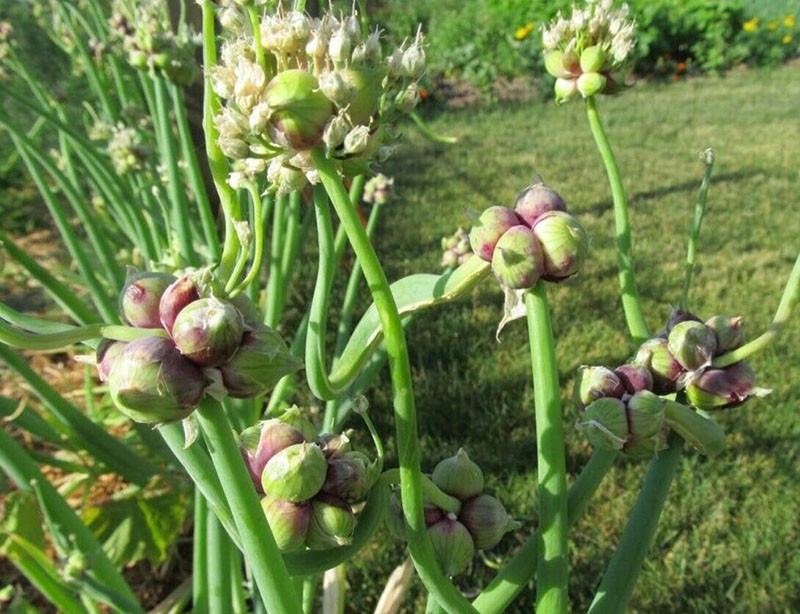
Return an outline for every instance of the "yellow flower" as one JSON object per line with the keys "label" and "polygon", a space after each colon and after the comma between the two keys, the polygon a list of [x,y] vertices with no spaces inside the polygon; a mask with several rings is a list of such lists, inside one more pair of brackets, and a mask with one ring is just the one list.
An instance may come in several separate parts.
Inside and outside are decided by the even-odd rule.
{"label": "yellow flower", "polygon": [[522,41],[530,35],[534,28],[534,22],[528,22],[523,26],[516,29],[514,35],[515,40]]}
{"label": "yellow flower", "polygon": [[794,15],[786,15],[783,21],[784,26],[788,28],[793,28],[796,24]]}
{"label": "yellow flower", "polygon": [[787,44],[791,43],[792,39],[792,35],[788,34],[786,34],[781,39],[783,44]]}
{"label": "yellow flower", "polygon": [[768,23],[768,29],[772,31],[778,30],[777,29],[779,25],[778,21],[774,20],[773,20]]}
{"label": "yellow flower", "polygon": [[758,29],[759,19],[755,17],[743,23],[743,30],[747,32],[753,32]]}

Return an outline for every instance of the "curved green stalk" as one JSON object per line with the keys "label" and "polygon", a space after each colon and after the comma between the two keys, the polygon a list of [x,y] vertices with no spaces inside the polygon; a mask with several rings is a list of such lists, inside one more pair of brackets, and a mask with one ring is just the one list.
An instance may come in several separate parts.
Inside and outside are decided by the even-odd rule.
{"label": "curved green stalk", "polygon": [[[535,577],[538,558],[540,533],[538,529],[504,566],[492,581],[478,596],[473,602],[474,607],[483,614],[504,612],[519,593],[526,589],[530,581]],[[583,513],[592,497],[617,457],[617,451],[596,450],[578,477],[569,489],[567,503],[568,521],[571,527]]]}
{"label": "curved green stalk", "polygon": [[235,523],[241,537],[241,546],[246,560],[252,571],[255,582],[268,610],[275,614],[295,614],[301,610],[300,602],[293,589],[291,580],[259,502],[256,492],[232,433],[230,424],[220,404],[209,401],[203,401],[196,412],[223,490],[232,510]]}
{"label": "curved green stalk", "polygon": [[67,330],[45,334],[33,333],[11,327],[0,318],[0,342],[15,348],[34,350],[55,350],[89,340],[103,338],[127,342],[146,337],[168,337],[168,333],[162,329],[146,329],[120,325],[98,324],[92,324]]}
{"label": "curved green stalk", "polygon": [[649,333],[642,309],[641,301],[635,279],[631,243],[631,233],[629,221],[627,200],[616,159],[604,129],[597,109],[595,97],[588,97],[586,101],[586,108],[591,130],[606,170],[611,189],[614,206],[617,257],[622,303],[629,330],[636,343],[640,343],[649,338]]}
{"label": "curved green stalk", "polygon": [[[443,492],[431,479],[424,475],[421,475],[421,487],[424,500],[432,503],[443,510],[448,513],[458,514],[461,508],[461,501]],[[401,482],[400,477],[400,470],[396,468],[384,471],[380,479],[387,484],[398,484]]]}
{"label": "curved green stalk", "polygon": [[651,462],[643,485],[616,550],[605,573],[589,610],[589,614],[621,614],[625,612],[646,555],[655,534],[660,514],[663,509],[671,482],[680,464],[683,440],[674,433],[670,436],[668,448],[658,453]]}
{"label": "curved green stalk", "polygon": [[545,282],[539,281],[525,296],[530,343],[534,392],[537,453],[539,520],[541,535],[539,542],[537,573],[537,611],[549,613],[566,613],[568,609],[568,555],[567,532],[568,527],[565,447],[555,345],[547,300]]}
{"label": "curved green stalk", "polygon": [[766,348],[777,338],[788,321],[794,309],[800,301],[800,254],[798,254],[791,272],[772,322],[768,330],[758,337],[739,348],[715,358],[712,362],[712,366],[721,368],[738,362]]}
{"label": "curved green stalk", "polygon": [[364,270],[364,275],[378,311],[386,342],[393,388],[395,418],[401,482],[401,497],[404,513],[409,550],[420,577],[427,588],[443,606],[453,613],[475,611],[469,603],[442,572],[435,558],[425,522],[422,496],[420,459],[421,454],[417,433],[417,425],[408,352],[401,320],[386,277],[368,237],[356,214],[336,168],[319,148],[312,151],[312,159],[319,173],[321,181],[329,195],[356,255]]}
{"label": "curved green stalk", "polygon": [[283,294],[286,290],[282,273],[281,261],[286,227],[283,220],[287,207],[287,198],[284,194],[276,198],[273,207],[272,231],[269,258],[269,275],[267,283],[264,323],[273,328],[277,327],[280,317],[280,307],[284,302]]}
{"label": "curved green stalk", "polygon": [[707,198],[714,161],[714,150],[708,149],[699,156],[705,167],[703,177],[697,199],[687,247],[684,281],[681,298],[677,307],[686,311],[688,307],[688,299],[693,277],[697,249],[703,217],[705,213]]}
{"label": "curved green stalk", "polygon": [[442,135],[432,130],[422,118],[417,110],[415,109],[408,114],[409,116],[420,131],[425,137],[434,142],[444,144],[454,144],[458,142],[458,137]]}
{"label": "curved green stalk", "polygon": [[265,228],[263,200],[254,182],[249,182],[247,187],[253,206],[252,218],[253,232],[253,255],[250,269],[240,283],[236,285],[232,296],[234,296],[249,286],[252,282],[256,280],[261,270],[264,250],[264,240]]}

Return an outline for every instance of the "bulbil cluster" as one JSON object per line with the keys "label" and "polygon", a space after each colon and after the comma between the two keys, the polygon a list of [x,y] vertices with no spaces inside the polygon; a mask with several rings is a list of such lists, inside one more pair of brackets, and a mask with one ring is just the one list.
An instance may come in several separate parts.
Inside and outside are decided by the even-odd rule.
{"label": "bulbil cluster", "polygon": [[100,379],[107,381],[114,404],[126,415],[137,422],[164,423],[183,419],[193,411],[207,393],[217,397],[251,398],[263,394],[272,388],[280,378],[300,368],[301,362],[290,354],[282,338],[272,329],[260,323],[255,306],[242,294],[233,300],[217,299],[216,282],[206,270],[177,277],[164,273],[132,272],[121,294],[119,304],[123,321],[133,327],[153,330],[154,334],[128,342],[104,340],[97,351],[97,363]]}
{"label": "bulbil cluster", "polygon": [[472,249],[470,243],[469,235],[466,231],[459,227],[454,234],[441,238],[441,246],[443,253],[441,262],[441,266],[445,268],[454,268],[466,262],[472,255]]}
{"label": "bulbil cluster", "polygon": [[492,206],[482,213],[470,231],[469,238],[472,249],[481,259],[491,263],[493,273],[503,287],[517,290],[532,288],[540,278],[549,281],[558,282],[578,273],[588,250],[588,237],[586,231],[577,219],[566,211],[566,204],[559,194],[539,181],[527,187],[517,198],[513,209],[503,206]]}
{"label": "bulbil cluster", "polygon": [[745,360],[718,369],[711,364],[715,358],[738,348],[744,343],[741,318],[717,315],[704,322],[689,312],[675,310],[663,332],[642,344],[631,361],[612,370],[602,366],[582,367],[579,371],[574,390],[574,402],[583,411],[579,426],[596,446],[617,449],[633,455],[649,455],[663,448],[670,423],[669,411],[665,414],[666,401],[661,397],[682,391],[690,405],[702,410],[722,409],[739,405],[751,396],[762,396],[769,391],[756,387],[755,373]]}
{"label": "bulbil cluster", "polygon": [[628,19],[629,7],[623,4],[619,9],[612,9],[612,0],[587,0],[587,5],[583,10],[574,6],[569,20],[560,14],[550,27],[543,30],[543,44],[545,52],[545,69],[556,79],[555,92],[557,102],[566,102],[579,94],[585,98],[598,94],[609,94],[618,91],[620,79],[614,76],[622,67],[634,45],[634,22]]}
{"label": "bulbil cluster", "polygon": [[238,8],[229,6],[220,12],[220,20],[228,37],[221,49],[221,63],[208,71],[214,91],[225,102],[215,120],[222,152],[234,161],[235,172],[254,175],[266,169],[268,178],[283,192],[302,188],[307,182],[316,183],[317,177],[309,151],[321,144],[345,175],[365,173],[370,161],[388,156],[391,149],[386,147],[388,123],[394,115],[411,111],[419,101],[418,82],[425,69],[425,56],[420,35],[412,42],[397,49],[387,58],[382,51],[379,32],[365,34],[355,13],[337,18],[329,14],[317,19],[296,11],[279,11],[274,15],[264,15],[259,23],[258,44]]}
{"label": "bulbil cluster", "polygon": [[343,434],[327,434],[317,437],[315,428],[295,406],[277,418],[268,420],[243,431],[240,436],[240,448],[256,489],[261,496],[261,504],[279,549],[288,552],[306,549],[325,550],[350,543],[357,523],[356,511],[377,479],[377,466],[363,453],[353,450],[349,438]]}
{"label": "bulbil cluster", "polygon": [[[456,455],[440,461],[434,469],[430,479],[442,492],[458,500],[461,504],[458,513],[448,512],[429,501],[425,502],[425,520],[436,558],[446,575],[453,576],[462,573],[469,567],[476,550],[485,550],[496,546],[507,532],[517,529],[521,525],[509,516],[503,505],[496,497],[483,493],[484,477],[480,467],[472,461],[464,450],[460,449]],[[386,517],[391,532],[403,539],[405,528],[400,500],[394,493],[390,501],[390,512]]]}

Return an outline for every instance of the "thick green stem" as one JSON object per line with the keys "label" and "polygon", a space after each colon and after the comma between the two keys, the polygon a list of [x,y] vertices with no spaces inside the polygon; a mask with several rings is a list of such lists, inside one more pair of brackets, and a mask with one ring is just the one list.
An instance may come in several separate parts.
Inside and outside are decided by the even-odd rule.
{"label": "thick green stem", "polygon": [[[209,613],[232,611],[232,591],[230,567],[230,555],[231,543],[222,525],[217,518],[210,516],[207,520],[207,534],[206,538],[207,556],[205,571],[208,577]],[[203,569],[194,569],[195,573],[203,573]]]}
{"label": "thick green stem", "polygon": [[525,296],[530,343],[534,392],[537,451],[539,522],[541,533],[539,544],[537,572],[537,611],[549,613],[566,613],[568,609],[568,556],[567,533],[568,528],[565,447],[555,345],[547,300],[545,283],[540,281]]}
{"label": "thick green stem", "polygon": [[772,322],[768,330],[758,337],[739,348],[714,359],[712,365],[719,368],[731,365],[745,358],[766,348],[777,338],[788,321],[794,309],[800,301],[800,254],[798,254],[786,285],[781,299]]}
{"label": "thick green stem", "polygon": [[319,148],[312,151],[312,158],[362,268],[374,302],[377,308],[385,338],[391,373],[401,484],[401,498],[404,512],[409,550],[418,572],[425,586],[450,613],[475,611],[444,574],[436,561],[424,518],[421,482],[421,454],[417,432],[417,425],[409,358],[402,323],[384,271],[354,209],[336,168]]}
{"label": "thick green stem", "polygon": [[641,301],[635,279],[632,254],[630,226],[629,222],[627,198],[625,193],[615,155],[611,147],[601,121],[594,96],[586,99],[586,108],[591,130],[606,170],[611,189],[614,206],[617,256],[622,303],[629,330],[635,342],[640,343],[650,337],[642,309]]}
{"label": "thick green stem", "polygon": [[198,409],[197,413],[202,430],[226,497],[233,512],[234,520],[242,540],[242,550],[246,560],[252,571],[255,582],[268,610],[273,613],[297,614],[301,609],[299,600],[293,589],[291,580],[259,502],[256,492],[232,433],[231,427],[224,412],[218,402],[204,401]]}
{"label": "thick green stem", "polygon": [[630,516],[617,549],[612,558],[589,610],[590,614],[621,614],[625,612],[646,555],[655,534],[659,518],[664,506],[671,482],[679,467],[683,444],[683,439],[674,434],[670,436],[668,448],[660,453],[652,460],[642,488]]}
{"label": "thick green stem", "polygon": [[[494,579],[473,602],[476,609],[483,614],[504,612],[518,594],[524,590],[535,576],[538,557],[540,534],[537,530],[504,566]],[[617,457],[617,451],[596,450],[576,480],[569,489],[567,503],[568,521],[571,527],[583,513],[592,497]]]}

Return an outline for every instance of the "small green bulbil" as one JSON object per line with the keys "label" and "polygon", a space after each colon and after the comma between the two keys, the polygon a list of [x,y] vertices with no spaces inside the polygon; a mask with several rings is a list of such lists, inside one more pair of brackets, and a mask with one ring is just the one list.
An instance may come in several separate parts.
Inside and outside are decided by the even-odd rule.
{"label": "small green bulbil", "polygon": [[321,141],[324,128],[334,111],[333,105],[320,89],[316,77],[304,70],[290,69],[278,73],[266,86],[265,95],[266,102],[272,110],[270,121],[286,145],[298,150],[310,150]]}
{"label": "small green bulbil", "polygon": [[640,347],[632,363],[647,368],[653,377],[653,391],[658,394],[668,394],[683,388],[686,371],[680,363],[674,358],[669,350],[667,339],[657,337],[644,342]]}
{"label": "small green bulbil", "polygon": [[751,396],[763,396],[770,391],[756,387],[756,374],[746,361],[741,361],[727,367],[721,368],[708,368],[688,385],[686,389],[687,398],[692,405],[700,409],[707,410],[728,408],[738,405]]}
{"label": "small green bulbil", "polygon": [[306,540],[306,546],[313,550],[325,550],[351,543],[356,524],[356,517],[348,504],[339,498],[322,493],[311,502],[312,513]]}
{"label": "small green bulbil", "polygon": [[545,265],[542,247],[533,230],[522,224],[511,228],[502,235],[497,242],[491,262],[494,275],[502,286],[512,289],[525,289],[532,288],[543,274]]}
{"label": "small green bulbil", "polygon": [[309,500],[320,492],[325,480],[327,465],[324,455],[316,444],[300,443],[288,447],[275,454],[267,463],[261,475],[262,488],[266,494],[283,500],[297,503]]}
{"label": "small green bulbil", "polygon": [[470,564],[475,552],[475,546],[471,535],[465,526],[457,520],[445,517],[427,529],[433,548],[435,556],[445,575],[454,576],[466,571]]}
{"label": "small green bulbil", "polygon": [[586,409],[581,419],[578,423],[578,429],[584,433],[595,448],[609,451],[621,450],[629,438],[629,432],[625,404],[619,399],[604,397],[592,402]]}
{"label": "small green bulbil", "polygon": [[306,441],[313,442],[317,437],[317,429],[302,410],[295,405],[285,410],[277,419],[298,429],[303,435]]}
{"label": "small green bulbil", "polygon": [[601,72],[605,67],[606,60],[607,56],[602,47],[597,45],[593,45],[584,49],[580,56],[580,68],[583,73],[594,73]]}
{"label": "small green bulbil", "polygon": [[626,391],[619,377],[608,368],[600,366],[581,366],[578,371],[574,389],[573,398],[579,409],[583,409],[597,399],[605,397],[621,398]]}
{"label": "small green bulbil", "polygon": [[244,330],[244,322],[240,312],[230,302],[222,301],[212,297],[199,299],[191,303],[181,310],[174,322],[172,329],[172,337],[177,347],[183,355],[200,365],[214,367],[220,366],[233,356],[241,343]]}
{"label": "small green bulbil", "polygon": [[340,498],[349,503],[356,503],[365,500],[369,487],[368,474],[369,460],[365,455],[359,452],[346,452],[339,456],[328,460],[327,472],[322,491]]}
{"label": "small green bulbil", "polygon": [[136,422],[155,424],[174,422],[187,417],[201,401],[207,387],[207,382],[200,368],[191,361],[182,356],[171,341],[162,337],[145,337],[126,344],[115,360],[108,377],[108,385],[112,400],[121,412]]}
{"label": "small green bulbil", "polygon": [[187,273],[172,283],[164,290],[159,303],[159,316],[162,326],[171,334],[174,322],[180,312],[184,307],[200,298],[200,291],[194,273]]}
{"label": "small green bulbil", "polygon": [[457,454],[442,460],[436,465],[431,476],[434,484],[447,494],[464,501],[480,494],[484,486],[484,477],[480,467],[469,458],[464,448],[458,450]]}
{"label": "small green bulbil", "polygon": [[647,439],[656,435],[664,427],[664,420],[666,400],[648,391],[640,391],[635,394],[627,401],[626,406],[628,421],[628,430],[631,437],[635,439]]}
{"label": "small green bulbil", "polygon": [[486,262],[491,262],[497,242],[504,233],[511,228],[520,224],[520,218],[510,209],[500,205],[490,207],[483,211],[477,221],[469,231],[469,241],[473,252]]}
{"label": "small green bulbil", "polygon": [[588,98],[604,91],[608,78],[604,74],[596,72],[584,72],[577,80],[577,88],[578,90],[584,98]]}
{"label": "small green bulbil", "polygon": [[302,443],[306,440],[299,430],[277,419],[271,419],[262,422],[245,430],[240,434],[239,441],[245,463],[258,491],[262,493],[261,475],[266,465],[272,457],[282,450],[290,446]]}
{"label": "small green bulbil", "polygon": [[669,333],[668,340],[668,348],[673,357],[688,371],[694,371],[708,366],[717,350],[717,340],[714,331],[703,323],[691,321],[684,321],[675,325]]}
{"label": "small green bulbil", "polygon": [[351,91],[351,95],[347,112],[353,124],[368,125],[372,116],[378,111],[382,90],[381,83],[384,76],[384,71],[362,68],[358,69],[346,68],[339,72]]}
{"label": "small green bulbil", "polygon": [[162,327],[159,315],[159,304],[164,291],[176,280],[173,275],[161,273],[139,273],[130,278],[123,289],[120,298],[120,312],[126,322],[135,327],[156,329]]}
{"label": "small green bulbil", "polygon": [[588,236],[585,230],[578,220],[570,214],[562,211],[553,211],[543,215],[538,219],[533,227],[533,231],[541,246],[544,259],[544,270],[542,277],[549,281],[559,281],[567,278],[577,273],[583,264],[588,251]]}
{"label": "small green bulbil", "polygon": [[580,74],[580,65],[579,60],[574,53],[565,53],[559,50],[553,50],[545,54],[545,67],[547,72],[552,76],[558,79],[564,79],[576,77]]}
{"label": "small green bulbil", "polygon": [[732,351],[744,344],[745,339],[742,327],[742,318],[723,315],[716,315],[705,322],[706,326],[710,328],[715,334],[717,342],[717,349],[716,354],[719,355]]}
{"label": "small green bulbil", "polygon": [[540,182],[529,186],[518,195],[514,205],[514,211],[517,215],[528,227],[533,228],[539,218],[545,214],[554,211],[566,211],[566,204],[562,197],[554,190]]}

